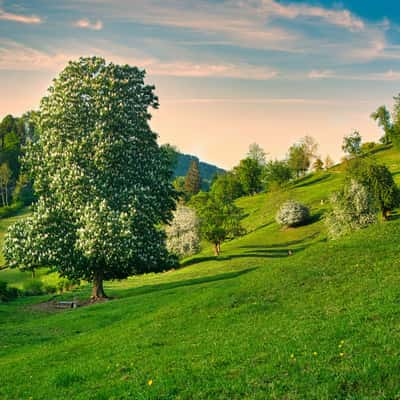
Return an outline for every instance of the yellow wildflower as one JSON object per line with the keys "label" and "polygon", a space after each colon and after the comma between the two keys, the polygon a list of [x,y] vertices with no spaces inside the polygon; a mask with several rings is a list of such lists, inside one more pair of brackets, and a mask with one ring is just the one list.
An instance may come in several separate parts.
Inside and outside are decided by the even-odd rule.
{"label": "yellow wildflower", "polygon": [[150,387],[153,383],[153,381],[151,378],[148,382],[148,384]]}

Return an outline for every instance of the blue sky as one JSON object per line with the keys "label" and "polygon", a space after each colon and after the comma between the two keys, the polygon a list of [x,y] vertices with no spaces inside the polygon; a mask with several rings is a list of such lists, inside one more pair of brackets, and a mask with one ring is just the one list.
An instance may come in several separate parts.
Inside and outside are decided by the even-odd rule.
{"label": "blue sky", "polygon": [[28,0],[16,1],[0,0],[0,117],[10,113],[17,115],[36,107],[51,81],[69,60],[86,55],[100,55],[113,62],[134,64],[146,69],[148,82],[156,85],[162,107],[154,113],[152,127],[160,134],[160,141],[173,143],[183,150],[225,167],[231,167],[244,155],[250,142],[258,142],[273,157],[283,157],[291,144],[305,135],[313,135],[320,143],[321,157],[329,154],[336,159],[340,158],[342,137],[353,129],[359,129],[365,140],[377,140],[381,134],[368,115],[382,104],[391,105],[391,98],[399,92],[400,74],[400,9],[394,0],[304,1],[250,0]]}

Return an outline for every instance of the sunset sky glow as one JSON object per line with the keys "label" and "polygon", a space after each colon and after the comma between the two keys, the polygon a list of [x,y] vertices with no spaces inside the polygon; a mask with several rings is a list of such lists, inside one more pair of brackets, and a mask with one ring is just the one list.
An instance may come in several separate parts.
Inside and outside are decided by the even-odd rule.
{"label": "sunset sky glow", "polygon": [[382,104],[392,105],[392,99],[400,90],[400,9],[393,0],[297,1],[257,0],[23,0],[13,1],[0,0],[0,118],[10,113],[16,115],[38,107],[39,101],[54,78],[70,59],[96,54],[116,63],[128,63],[146,69],[148,83],[154,84],[160,100],[160,109],[153,112],[152,128],[159,134],[161,143],[168,142],[177,146],[181,151],[197,155],[202,159],[229,169],[244,156],[250,143],[257,142],[273,157],[283,158],[289,146],[304,135],[312,135],[320,144],[320,153],[324,158],[328,153],[337,160],[341,155],[342,137],[357,128],[365,140],[378,140],[382,134],[369,114]]}

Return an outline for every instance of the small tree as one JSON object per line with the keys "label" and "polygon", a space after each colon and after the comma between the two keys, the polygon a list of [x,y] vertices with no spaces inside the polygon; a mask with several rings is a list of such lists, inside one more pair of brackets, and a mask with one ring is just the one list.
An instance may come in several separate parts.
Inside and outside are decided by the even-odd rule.
{"label": "small tree", "polygon": [[375,200],[371,192],[364,186],[355,180],[350,180],[342,190],[332,195],[330,199],[331,207],[331,211],[326,214],[325,221],[330,237],[335,238],[366,227],[369,225],[377,222]]}
{"label": "small tree", "polygon": [[185,192],[190,196],[197,194],[200,190],[201,186],[201,177],[200,175],[199,164],[197,160],[192,160],[188,171],[185,180]]}
{"label": "small tree", "polygon": [[377,164],[373,159],[356,159],[349,163],[347,167],[346,174],[349,180],[354,179],[356,180],[369,189],[375,198],[382,213],[382,216],[384,220],[388,219],[389,212],[400,205],[400,193],[399,189],[395,183],[392,175],[390,171],[386,166]]}
{"label": "small tree", "polygon": [[297,201],[289,200],[282,205],[279,210],[276,216],[276,220],[279,225],[289,227],[294,227],[299,226],[305,224],[309,220],[310,214],[309,209],[305,206]]}
{"label": "small tree", "polygon": [[323,170],[324,165],[323,161],[319,158],[317,158],[314,162],[312,166],[313,170],[317,172],[319,172]]}
{"label": "small tree", "polygon": [[285,160],[281,161],[277,160],[272,161],[271,159],[267,164],[264,170],[263,180],[267,188],[270,189],[275,185],[276,186],[281,187],[292,179],[293,175],[293,171]]}
{"label": "small tree", "polygon": [[158,147],[156,134],[151,131],[149,124],[150,115],[149,108],[158,108],[158,100],[154,93],[154,87],[143,84],[145,72],[127,65],[107,64],[103,58],[93,57],[70,62],[50,88],[48,96],[42,99],[38,121],[39,139],[28,145],[24,162],[32,177],[39,199],[34,208],[32,216],[10,228],[5,241],[5,255],[9,266],[14,267],[29,265],[52,265],[64,276],[73,279],[85,279],[93,282],[92,299],[105,297],[103,286],[104,279],[122,279],[130,275],[164,270],[175,264],[165,248],[165,232],[159,227],[170,222],[177,194],[170,183],[171,166],[165,152]]}
{"label": "small tree", "polygon": [[380,140],[382,143],[387,144],[391,142],[393,138],[394,132],[394,128],[392,123],[390,114],[386,107],[384,106],[380,106],[375,112],[371,114],[371,118],[376,121],[377,121],[378,125],[379,126],[383,129],[384,133],[383,137]]}
{"label": "small tree", "polygon": [[310,160],[315,159],[319,156],[317,154],[319,146],[317,142],[314,137],[308,136],[306,136],[300,140],[300,142],[304,147],[305,151],[307,155]]}
{"label": "small tree", "polygon": [[263,170],[258,161],[254,159],[250,158],[246,158],[241,160],[238,166],[234,168],[234,173],[236,174],[245,194],[249,195],[253,195],[261,191],[262,187],[262,174]]}
{"label": "small tree", "polygon": [[229,172],[227,173],[218,175],[215,179],[211,187],[211,192],[215,197],[220,199],[224,202],[231,202],[243,195],[243,189],[241,184],[236,174]]}
{"label": "small tree", "polygon": [[202,192],[192,198],[191,203],[196,209],[200,218],[201,230],[202,236],[214,245],[213,246],[215,256],[219,256],[221,251],[221,245],[225,240],[230,239],[243,234],[244,230],[242,227],[240,222],[243,216],[242,210],[236,206],[233,202],[225,202],[209,193]]}
{"label": "small tree", "polygon": [[182,258],[196,254],[200,249],[200,223],[195,211],[188,207],[182,205],[178,205],[177,209],[174,213],[174,217],[170,225],[166,227],[167,241],[167,249],[172,253]]}
{"label": "small tree", "polygon": [[296,143],[289,148],[288,159],[287,161],[289,166],[297,177],[304,175],[309,168],[311,160],[310,159],[310,154],[307,147],[304,143]]}
{"label": "small tree", "polygon": [[344,137],[343,141],[342,150],[346,153],[352,157],[356,157],[360,155],[361,155],[361,144],[362,140],[361,136],[359,132],[355,130],[354,132]]}
{"label": "small tree", "polygon": [[257,161],[260,166],[264,166],[266,163],[266,153],[262,147],[256,143],[252,143],[249,147],[249,150],[246,157],[254,160]]}

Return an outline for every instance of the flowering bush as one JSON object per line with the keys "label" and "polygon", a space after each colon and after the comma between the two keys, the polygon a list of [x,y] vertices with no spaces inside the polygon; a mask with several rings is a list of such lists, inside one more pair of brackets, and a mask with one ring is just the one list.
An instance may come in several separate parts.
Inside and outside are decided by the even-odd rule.
{"label": "flowering bush", "polygon": [[200,249],[200,223],[195,211],[193,209],[180,205],[174,214],[174,218],[171,224],[166,228],[167,240],[167,249],[180,257],[186,257],[197,253]]}
{"label": "flowering bush", "polygon": [[277,213],[276,218],[277,223],[283,226],[293,227],[301,225],[307,222],[310,216],[309,209],[305,206],[297,201],[289,200],[282,205]]}
{"label": "flowering bush", "polygon": [[325,218],[325,222],[327,226],[330,237],[335,238],[356,230],[361,229],[369,225],[377,222],[377,215],[376,202],[372,194],[368,191],[366,187],[354,180],[352,180],[343,190],[333,195],[330,200],[332,208]]}

